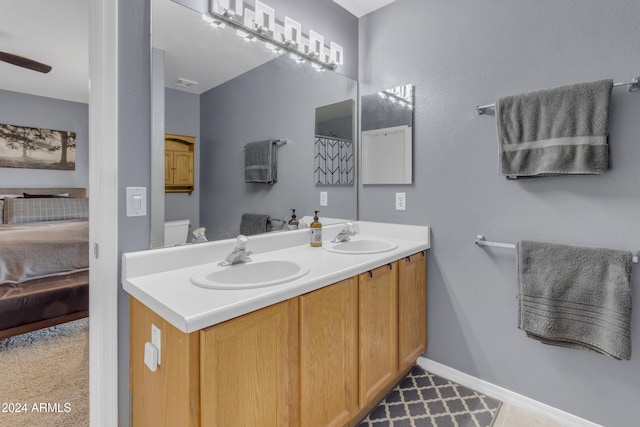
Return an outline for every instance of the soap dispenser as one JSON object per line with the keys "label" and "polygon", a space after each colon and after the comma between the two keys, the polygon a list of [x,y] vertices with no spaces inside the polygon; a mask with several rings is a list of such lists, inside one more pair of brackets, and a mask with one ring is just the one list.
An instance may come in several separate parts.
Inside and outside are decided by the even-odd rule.
{"label": "soap dispenser", "polygon": [[289,220],[288,225],[288,230],[297,230],[299,227],[299,222],[296,217],[295,213],[295,209],[291,209],[292,211],[291,219]]}
{"label": "soap dispenser", "polygon": [[311,234],[310,241],[310,245],[313,247],[318,247],[322,246],[322,225],[319,221],[318,214],[319,211],[315,211],[314,220],[310,225]]}

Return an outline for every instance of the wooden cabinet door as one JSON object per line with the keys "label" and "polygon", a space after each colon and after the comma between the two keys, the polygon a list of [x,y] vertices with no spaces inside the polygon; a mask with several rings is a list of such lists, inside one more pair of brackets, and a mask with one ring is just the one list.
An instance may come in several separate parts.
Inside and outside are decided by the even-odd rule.
{"label": "wooden cabinet door", "polygon": [[245,427],[250,426],[273,427],[286,427],[298,425],[298,298],[288,300],[208,328],[200,332],[201,356],[200,360],[201,408],[201,426],[206,427]]}
{"label": "wooden cabinet door", "polygon": [[427,340],[426,295],[426,252],[421,252],[399,261],[398,305],[399,309],[399,334],[399,367],[401,371],[410,368],[421,354],[426,350]]}
{"label": "wooden cabinet door", "polygon": [[359,275],[359,362],[360,408],[364,407],[373,400],[381,398],[391,382],[395,381],[398,370],[398,353],[397,282],[397,261]]}
{"label": "wooden cabinet door", "polygon": [[299,298],[300,304],[300,371],[301,393],[300,408],[301,426],[307,427],[344,426],[358,413],[358,359],[358,280],[354,277],[304,295]]}
{"label": "wooden cabinet door", "polygon": [[173,184],[176,185],[186,186],[194,184],[194,156],[193,152],[173,152],[174,160],[173,158],[174,169]]}
{"label": "wooden cabinet door", "polygon": [[[130,383],[132,422],[132,427],[196,427],[200,425],[199,374],[200,341],[198,333],[185,334],[135,299],[130,296]],[[161,362],[154,373],[144,364],[144,353],[145,343],[151,340],[151,324],[156,325],[161,331]]]}
{"label": "wooden cabinet door", "polygon": [[194,169],[195,137],[175,134],[165,134],[165,192],[173,193],[187,192],[190,196],[194,189],[195,176]]}
{"label": "wooden cabinet door", "polygon": [[173,154],[174,153],[165,151],[165,165],[164,169],[165,179],[165,185],[172,185],[173,183],[174,169],[174,165]]}

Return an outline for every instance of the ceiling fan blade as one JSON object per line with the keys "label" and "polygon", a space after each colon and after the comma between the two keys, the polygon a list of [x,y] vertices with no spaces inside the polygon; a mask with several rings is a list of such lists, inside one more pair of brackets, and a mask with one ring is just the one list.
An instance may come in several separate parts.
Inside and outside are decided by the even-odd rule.
{"label": "ceiling fan blade", "polygon": [[4,52],[0,52],[0,60],[17,66],[33,70],[39,72],[43,73],[47,73],[51,71],[52,67],[48,65],[41,63],[25,57]]}

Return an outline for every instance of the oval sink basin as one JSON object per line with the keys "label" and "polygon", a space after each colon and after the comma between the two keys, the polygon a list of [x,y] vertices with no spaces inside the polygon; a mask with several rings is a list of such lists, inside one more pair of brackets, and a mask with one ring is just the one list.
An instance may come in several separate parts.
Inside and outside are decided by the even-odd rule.
{"label": "oval sink basin", "polygon": [[309,272],[309,267],[301,265],[293,261],[281,260],[268,260],[266,261],[254,261],[225,266],[215,265],[196,272],[191,278],[191,282],[198,286],[215,289],[245,289],[266,287],[284,283],[291,281],[303,276]]}
{"label": "oval sink basin", "polygon": [[356,239],[345,242],[337,243],[330,243],[322,247],[329,252],[348,254],[370,254],[390,251],[398,247],[396,243],[384,240],[372,239]]}

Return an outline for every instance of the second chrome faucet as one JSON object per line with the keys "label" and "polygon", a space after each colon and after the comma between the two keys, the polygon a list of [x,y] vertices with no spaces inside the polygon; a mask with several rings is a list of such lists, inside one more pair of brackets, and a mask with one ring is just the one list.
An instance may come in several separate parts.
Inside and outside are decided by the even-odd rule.
{"label": "second chrome faucet", "polygon": [[348,222],[349,223],[346,223],[344,227],[338,234],[335,238],[330,241],[333,243],[339,243],[349,241],[351,237],[356,235],[357,233],[352,223]]}

